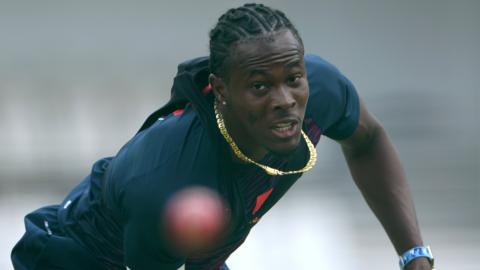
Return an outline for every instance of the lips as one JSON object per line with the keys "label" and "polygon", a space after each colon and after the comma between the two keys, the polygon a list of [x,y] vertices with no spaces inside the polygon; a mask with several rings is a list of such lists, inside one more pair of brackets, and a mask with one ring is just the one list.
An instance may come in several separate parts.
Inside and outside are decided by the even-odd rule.
{"label": "lips", "polygon": [[295,119],[288,119],[290,120],[285,120],[279,121],[272,125],[270,129],[275,137],[282,139],[288,139],[297,135],[299,131],[299,121]]}

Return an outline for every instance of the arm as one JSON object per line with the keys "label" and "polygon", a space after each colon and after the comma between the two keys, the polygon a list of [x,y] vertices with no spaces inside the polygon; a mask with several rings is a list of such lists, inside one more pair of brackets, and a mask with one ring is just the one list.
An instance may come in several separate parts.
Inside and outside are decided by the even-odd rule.
{"label": "arm", "polygon": [[159,228],[153,228],[148,222],[142,223],[136,221],[132,221],[125,226],[124,235],[124,243],[125,265],[133,270],[163,269],[168,270],[175,270],[180,268],[185,263],[186,259],[173,252],[171,248],[165,240],[158,237]]}
{"label": "arm", "polygon": [[[405,251],[417,245],[423,245],[417,221],[413,203],[404,172],[396,152],[386,132],[377,120],[369,114],[364,104],[360,101],[360,117],[358,126],[352,136],[344,140],[339,141],[353,178],[366,201],[383,226],[399,255]],[[431,269],[429,262],[424,258],[418,258],[407,265],[406,269],[410,270],[419,269]]]}

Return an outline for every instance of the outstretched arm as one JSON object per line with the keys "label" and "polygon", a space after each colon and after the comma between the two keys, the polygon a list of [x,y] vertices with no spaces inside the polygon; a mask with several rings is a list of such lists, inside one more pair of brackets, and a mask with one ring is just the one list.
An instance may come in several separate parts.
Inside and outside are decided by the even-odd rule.
{"label": "outstretched arm", "polygon": [[[339,141],[353,178],[368,204],[383,226],[399,255],[415,246],[423,245],[414,207],[411,195],[402,166],[395,149],[390,141],[386,132],[381,125],[373,116],[369,114],[363,102],[360,102],[360,117],[358,126],[353,135],[346,139]],[[407,265],[406,269],[410,270],[419,269],[431,269],[430,265],[426,258],[418,258]]]}

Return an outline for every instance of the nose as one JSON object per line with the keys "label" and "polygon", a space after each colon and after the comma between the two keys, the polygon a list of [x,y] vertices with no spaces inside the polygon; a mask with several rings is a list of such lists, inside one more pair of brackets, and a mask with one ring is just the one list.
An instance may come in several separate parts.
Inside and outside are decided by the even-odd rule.
{"label": "nose", "polygon": [[295,106],[296,105],[296,101],[294,97],[290,88],[285,86],[281,86],[277,88],[277,91],[274,91],[273,100],[273,108],[276,110],[287,110]]}

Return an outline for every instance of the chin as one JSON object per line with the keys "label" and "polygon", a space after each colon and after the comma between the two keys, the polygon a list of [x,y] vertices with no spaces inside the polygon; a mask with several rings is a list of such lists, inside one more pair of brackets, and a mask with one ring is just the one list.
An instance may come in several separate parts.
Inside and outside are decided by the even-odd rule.
{"label": "chin", "polygon": [[300,137],[299,135],[298,139],[294,139],[293,141],[286,143],[278,144],[269,148],[270,151],[274,154],[279,156],[283,156],[287,157],[295,153],[300,143]]}

